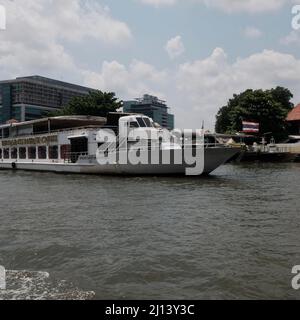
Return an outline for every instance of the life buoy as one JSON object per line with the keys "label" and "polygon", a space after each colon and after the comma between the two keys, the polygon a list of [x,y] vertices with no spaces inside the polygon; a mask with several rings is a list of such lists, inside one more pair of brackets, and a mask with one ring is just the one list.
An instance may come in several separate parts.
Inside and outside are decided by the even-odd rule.
{"label": "life buoy", "polygon": [[12,169],[14,169],[14,171],[17,167],[15,162],[13,162],[12,165]]}

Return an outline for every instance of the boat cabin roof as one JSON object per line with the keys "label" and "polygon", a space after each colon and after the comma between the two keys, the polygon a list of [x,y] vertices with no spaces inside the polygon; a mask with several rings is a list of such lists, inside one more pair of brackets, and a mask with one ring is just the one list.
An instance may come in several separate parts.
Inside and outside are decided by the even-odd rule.
{"label": "boat cabin roof", "polygon": [[51,131],[57,131],[65,129],[70,129],[74,128],[92,126],[96,126],[101,127],[105,125],[107,121],[106,118],[101,117],[87,116],[59,116],[57,117],[53,117],[24,122],[7,124],[0,126],[0,130],[3,129],[11,128],[18,131],[24,129],[32,129],[32,132],[36,134],[39,133],[43,133]]}

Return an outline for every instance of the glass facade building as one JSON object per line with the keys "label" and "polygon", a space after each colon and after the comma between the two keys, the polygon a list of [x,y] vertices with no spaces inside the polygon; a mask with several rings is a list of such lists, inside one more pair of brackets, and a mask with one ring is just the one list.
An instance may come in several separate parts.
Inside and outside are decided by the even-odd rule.
{"label": "glass facade building", "polygon": [[0,81],[0,124],[6,123],[8,121],[13,119],[19,121],[26,121],[38,119],[44,117],[49,112],[57,110],[67,105],[72,98],[85,95],[94,90],[93,89],[47,78],[39,76],[33,76],[27,77],[18,78],[14,80]]}
{"label": "glass facade building", "polygon": [[166,102],[158,99],[157,97],[149,95],[144,95],[143,97],[132,101],[124,101],[124,106],[123,111],[127,113],[134,113],[146,115],[162,126],[164,128],[171,130],[173,130],[175,125],[175,119],[174,115],[168,113],[168,109]]}

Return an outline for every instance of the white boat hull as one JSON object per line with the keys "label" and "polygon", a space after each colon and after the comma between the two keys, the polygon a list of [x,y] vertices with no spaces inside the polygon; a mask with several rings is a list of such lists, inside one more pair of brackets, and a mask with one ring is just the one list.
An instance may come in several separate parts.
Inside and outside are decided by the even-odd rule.
{"label": "white boat hull", "polygon": [[[64,173],[85,174],[116,175],[185,175],[188,166],[184,164],[180,165],[172,164],[165,165],[161,164],[134,165],[130,164],[122,165],[117,164],[109,165],[101,165],[94,161],[87,161],[84,163],[67,163],[51,162],[25,161],[0,160],[0,169],[15,170],[43,171],[48,172]],[[203,174],[209,174],[227,161],[240,151],[239,149],[220,147],[210,148],[205,149],[204,171]]]}

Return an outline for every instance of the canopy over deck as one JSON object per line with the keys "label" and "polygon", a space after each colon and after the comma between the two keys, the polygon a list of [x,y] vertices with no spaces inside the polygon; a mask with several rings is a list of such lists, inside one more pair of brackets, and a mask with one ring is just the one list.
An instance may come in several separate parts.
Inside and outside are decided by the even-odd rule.
{"label": "canopy over deck", "polygon": [[106,118],[101,117],[87,116],[59,116],[57,117],[53,117],[24,122],[7,124],[0,126],[0,129],[11,128],[15,131],[21,131],[26,128],[32,128],[32,133],[41,133],[55,131],[80,127],[93,126],[97,126],[101,127],[105,125],[107,121]]}

